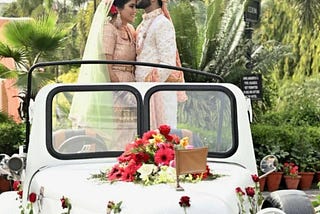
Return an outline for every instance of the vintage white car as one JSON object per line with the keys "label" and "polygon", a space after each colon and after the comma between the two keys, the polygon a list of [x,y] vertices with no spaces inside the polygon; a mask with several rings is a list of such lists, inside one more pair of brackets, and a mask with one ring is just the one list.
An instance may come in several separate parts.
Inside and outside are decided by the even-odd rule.
{"label": "vintage white car", "polygon": [[[224,214],[250,213],[313,213],[314,211],[308,198],[303,192],[296,190],[283,190],[274,192],[258,204],[257,180],[252,179],[258,174],[250,128],[251,110],[250,102],[237,86],[227,83],[222,83],[219,79],[213,83],[146,83],[142,82],[81,84],[51,84],[41,89],[37,95],[27,122],[27,144],[25,150],[14,156],[5,158],[1,162],[2,168],[15,180],[20,180],[21,184],[15,182],[15,191],[4,192],[0,196],[0,214],[33,213],[55,214],[60,213],[89,214],[119,213],[130,214],[216,213]],[[205,167],[205,172],[180,175],[178,184],[176,179],[175,162],[171,160],[169,164],[164,161],[147,173],[141,167],[157,162],[154,156],[154,161],[143,159],[132,174],[127,173],[125,179],[111,176],[112,169],[118,166],[124,151],[128,152],[138,137],[142,138],[144,133],[159,128],[159,124],[165,124],[171,129],[168,135],[189,141],[189,150],[200,148],[207,148]],[[29,88],[33,69],[58,65],[62,62],[38,63],[29,72]],[[170,66],[147,64],[151,66],[156,66],[191,72],[191,69],[177,68]],[[272,162],[261,163],[268,167],[273,170]],[[61,64],[81,63],[86,61],[74,61]],[[204,179],[204,173],[212,179]],[[97,63],[95,60],[86,63]],[[166,153],[161,158],[167,158]]]}

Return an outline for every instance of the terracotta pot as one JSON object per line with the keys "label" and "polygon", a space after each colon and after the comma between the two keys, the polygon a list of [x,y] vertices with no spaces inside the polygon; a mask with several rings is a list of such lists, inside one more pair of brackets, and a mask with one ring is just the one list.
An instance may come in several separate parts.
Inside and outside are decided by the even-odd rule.
{"label": "terracotta pot", "polygon": [[306,190],[310,189],[312,184],[313,178],[315,173],[313,172],[299,172],[299,175],[301,175],[301,179],[300,181],[299,188],[302,190]]}
{"label": "terracotta pot", "polygon": [[7,191],[9,191],[11,189],[11,185],[10,181],[5,178],[6,177],[0,176],[0,193]]}
{"label": "terracotta pot", "polygon": [[273,172],[267,176],[266,182],[268,191],[271,192],[279,189],[280,184],[283,174],[283,172]]}
{"label": "terracotta pot", "polygon": [[263,177],[259,179],[259,184],[260,192],[263,192],[265,188],[266,178],[268,177]]}
{"label": "terracotta pot", "polygon": [[320,171],[318,171],[315,173],[316,179],[316,183],[320,182]]}
{"label": "terracotta pot", "polygon": [[301,180],[301,176],[299,175],[295,177],[289,176],[290,175],[285,175],[284,177],[287,189],[297,189],[300,181]]}

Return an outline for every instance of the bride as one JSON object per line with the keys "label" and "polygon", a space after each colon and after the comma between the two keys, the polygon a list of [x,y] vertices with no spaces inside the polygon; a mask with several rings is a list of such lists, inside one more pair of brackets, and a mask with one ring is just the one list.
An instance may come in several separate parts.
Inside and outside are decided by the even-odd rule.
{"label": "bride", "polygon": [[[98,6],[93,19],[87,41],[83,56],[83,60],[121,60],[136,61],[135,36],[135,28],[130,24],[134,21],[136,13],[136,0],[103,0]],[[116,94],[109,92],[101,92],[97,93],[87,92],[78,92],[74,94],[71,106],[69,117],[74,127],[83,128],[105,129],[104,131],[111,130],[118,126],[117,122],[117,118],[123,114],[121,106],[129,107],[133,104],[127,100],[133,100],[124,93]],[[130,65],[121,65],[89,64],[81,64],[78,83],[83,83],[124,82],[134,82],[134,66]],[[115,133],[107,133],[111,136]],[[119,99],[119,96],[125,96],[126,98],[123,97]]]}

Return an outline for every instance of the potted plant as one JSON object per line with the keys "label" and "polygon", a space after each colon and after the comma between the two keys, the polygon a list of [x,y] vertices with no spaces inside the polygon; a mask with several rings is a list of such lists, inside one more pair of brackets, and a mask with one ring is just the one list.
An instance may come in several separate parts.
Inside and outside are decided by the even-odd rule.
{"label": "potted plant", "polygon": [[[315,165],[315,182],[318,183],[320,182],[320,161],[317,161]],[[320,160],[320,151],[317,151],[316,155],[316,159],[319,160]]]}
{"label": "potted plant", "polygon": [[[256,154],[260,157],[264,155],[273,155],[277,158],[279,162],[276,167],[276,171],[273,172],[269,174],[266,178],[266,182],[267,190],[270,192],[274,191],[279,189],[283,174],[282,170],[282,166],[281,162],[290,154],[288,152],[284,150],[278,145],[270,144],[266,144],[268,145],[259,145],[259,148],[255,149]],[[260,160],[258,157],[257,160],[259,159]]]}
{"label": "potted plant", "polygon": [[301,177],[300,183],[299,185],[300,189],[305,190],[310,189],[312,185],[313,178],[316,170],[315,168],[319,161],[317,158],[317,155],[313,147],[309,144],[308,146],[304,146],[300,145],[299,147],[292,148],[292,154],[291,152],[292,158],[294,158],[295,159],[300,171],[299,174]]}
{"label": "potted plant", "polygon": [[299,183],[301,178],[301,175],[297,174],[299,173],[298,169],[299,169],[297,165],[296,165],[292,162],[285,162],[283,166],[284,177],[287,189],[297,189]]}

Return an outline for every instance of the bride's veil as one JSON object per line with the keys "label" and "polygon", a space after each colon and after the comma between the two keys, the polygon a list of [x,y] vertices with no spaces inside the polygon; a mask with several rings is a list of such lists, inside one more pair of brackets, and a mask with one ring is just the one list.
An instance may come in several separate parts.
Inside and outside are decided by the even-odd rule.
{"label": "bride's veil", "polygon": [[[69,118],[72,122],[73,127],[93,128],[104,129],[110,128],[113,125],[110,123],[112,116],[112,92],[75,92],[72,101],[70,109]],[[108,14],[113,2],[113,0],[106,1],[102,0],[97,9],[94,15],[93,20],[91,25],[82,59],[85,60],[106,60],[105,55],[103,52],[103,30],[105,22],[108,21]],[[81,64],[80,71],[77,82],[82,84],[91,83],[97,83],[110,82],[110,80],[106,64]]]}
{"label": "bride's veil", "polygon": [[[103,30],[105,22],[108,21],[107,15],[113,3],[113,0],[106,1],[102,0],[98,6],[94,15],[91,25],[82,59],[85,60],[106,60],[105,55],[103,52]],[[82,64],[80,70],[78,81],[80,83],[104,82],[111,82],[107,71],[107,65],[103,64]]]}

